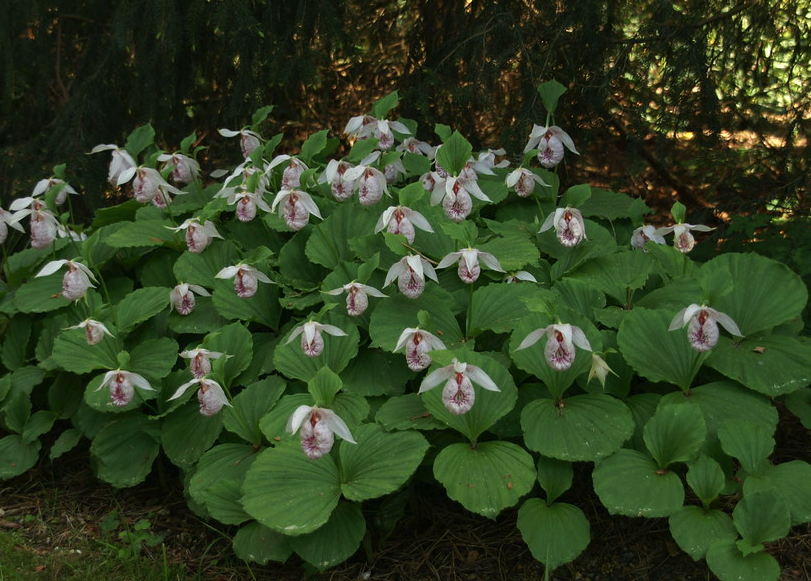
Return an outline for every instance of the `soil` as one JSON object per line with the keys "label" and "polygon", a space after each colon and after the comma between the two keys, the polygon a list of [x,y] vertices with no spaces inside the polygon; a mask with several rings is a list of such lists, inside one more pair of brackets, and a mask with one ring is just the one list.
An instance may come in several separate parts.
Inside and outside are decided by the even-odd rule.
{"label": "soil", "polygon": [[[437,485],[416,484],[405,515],[387,540],[375,542],[377,552],[369,557],[361,549],[348,561],[324,573],[307,575],[302,563],[294,554],[286,564],[247,565],[234,556],[229,537],[236,529],[213,522],[207,524],[188,509],[178,481],[162,487],[153,474],[148,481],[130,489],[116,489],[96,479],[88,463],[87,450],[77,450],[51,464],[45,463],[0,486],[0,528],[15,529],[27,539],[30,551],[43,553],[101,537],[101,520],[115,510],[131,524],[146,518],[152,525],[151,531],[163,535],[170,563],[183,563],[191,577],[213,581],[233,581],[252,578],[261,581],[290,581],[308,578],[317,581],[517,581],[543,579],[543,566],[532,557],[515,525],[516,509],[506,510],[494,521],[470,513],[438,491]],[[703,561],[695,562],[677,546],[669,534],[666,519],[634,519],[609,515],[591,489],[589,464],[576,465],[575,486],[559,500],[580,506],[590,520],[592,542],[577,560],[554,571],[553,579],[587,581],[694,581],[715,579]],[[811,580],[811,524],[795,527],[788,537],[766,547],[780,561],[782,581]],[[775,462],[811,458],[811,433],[783,410],[776,440]],[[163,559],[160,547],[143,551]]]}

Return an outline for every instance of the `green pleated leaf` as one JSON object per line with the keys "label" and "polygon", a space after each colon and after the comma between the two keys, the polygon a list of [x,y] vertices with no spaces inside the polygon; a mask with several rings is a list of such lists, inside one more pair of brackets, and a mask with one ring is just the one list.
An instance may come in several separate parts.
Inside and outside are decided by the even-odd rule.
{"label": "green pleated leaf", "polygon": [[706,435],[706,425],[701,411],[694,406],[687,406],[675,404],[668,405],[659,405],[654,415],[646,424],[643,433],[643,438],[647,448],[661,469],[665,469],[672,463],[689,461],[698,451],[705,441]]}
{"label": "green pleated leaf", "polygon": [[717,542],[708,549],[706,557],[707,564],[713,573],[722,581],[777,581],[780,575],[780,565],[772,556],[764,552],[757,552],[743,555],[733,540]]}
{"label": "green pleated leaf", "polygon": [[250,518],[242,507],[241,500],[242,494],[240,489],[248,470],[258,456],[251,446],[240,444],[221,444],[209,450],[200,458],[196,469],[189,482],[189,493],[194,500],[204,506],[213,517],[226,524],[238,524]]}
{"label": "green pleated leaf", "polygon": [[153,462],[159,452],[160,426],[145,416],[136,414],[120,416],[103,427],[96,435],[89,449],[95,462],[95,469],[97,477],[117,487],[130,487],[142,482],[151,471]]}
{"label": "green pleated leaf", "polygon": [[709,505],[722,491],[726,483],[726,477],[718,462],[708,456],[702,455],[690,464],[686,479],[691,488],[699,498],[705,505]]}
{"label": "green pleated leaf", "polygon": [[239,254],[232,242],[227,240],[215,240],[201,253],[193,253],[185,250],[176,260],[173,269],[177,281],[181,283],[194,284],[210,288],[214,285],[216,274],[225,267],[236,264],[239,260]]}
{"label": "green pleated leaf", "polygon": [[437,150],[436,155],[436,163],[453,176],[458,176],[472,155],[472,146],[458,131],[454,131],[443,143]]}
{"label": "green pleated leaf", "polygon": [[652,310],[636,307],[626,315],[620,326],[617,338],[620,349],[627,362],[640,374],[654,382],[664,382],[676,385],[685,390],[689,388],[706,355],[695,351],[690,345],[684,329],[668,331],[673,315],[664,311]]}
{"label": "green pleated leaf", "polygon": [[9,479],[24,473],[34,466],[39,459],[39,452],[41,448],[41,443],[38,439],[28,443],[23,441],[22,436],[15,434],[11,434],[0,439],[0,479]]}
{"label": "green pleated leaf", "polygon": [[54,442],[49,453],[49,459],[53,460],[61,456],[75,447],[79,442],[81,440],[82,434],[80,430],[73,428],[68,428],[62,432]]}
{"label": "green pleated leaf", "polygon": [[237,532],[232,541],[235,553],[242,560],[265,565],[270,561],[285,562],[293,552],[287,536],[272,530],[257,522],[250,522],[241,527]]}
{"label": "green pleated leaf", "polygon": [[593,471],[594,488],[601,501],[610,513],[628,516],[665,517],[673,513],[682,506],[684,499],[684,489],[680,479],[674,472],[660,470],[655,461],[647,455],[633,450],[622,449],[598,464]]}
{"label": "green pleated leaf", "polygon": [[639,198],[633,198],[627,194],[590,187],[591,196],[577,207],[584,216],[598,216],[607,220],[615,220],[623,218],[630,218],[633,223],[640,223],[645,215],[652,210]]}
{"label": "green pleated leaf", "polygon": [[[558,280],[552,288],[552,292],[559,302],[573,311],[583,314],[593,321],[595,320],[594,311],[606,307],[606,297],[602,292],[593,286],[576,278],[566,278]],[[622,314],[627,311],[621,309]]]}
{"label": "green pleated leaf", "polygon": [[308,534],[291,537],[289,541],[290,545],[300,557],[318,569],[322,571],[346,560],[356,552],[366,532],[366,523],[361,509],[358,505],[346,502],[340,502],[330,516],[329,520],[317,530]]}
{"label": "green pleated leaf", "polygon": [[554,115],[559,99],[567,90],[567,88],[559,82],[553,79],[538,86],[537,90],[545,108],[550,116]]}
{"label": "green pleated leaf", "polygon": [[710,547],[718,541],[733,542],[737,539],[737,532],[730,517],[725,513],[716,509],[706,510],[696,506],[684,506],[669,516],[669,527],[671,534],[681,549],[687,552],[695,562],[705,557]]}
{"label": "green pleated leaf", "polygon": [[71,329],[62,331],[54,341],[52,356],[56,364],[67,371],[79,374],[87,373],[97,369],[114,369],[118,367],[118,363],[116,359],[116,354],[120,349],[120,342],[116,339],[105,335],[101,342],[95,345],[88,345],[84,329]]}
{"label": "green pleated leaf", "polygon": [[415,377],[415,373],[408,368],[404,355],[399,353],[393,354],[377,349],[365,348],[358,355],[341,374],[345,390],[349,392],[364,396],[376,396],[380,395],[393,396],[402,394],[408,382]]}
{"label": "green pleated leaf", "polygon": [[279,376],[270,376],[250,385],[239,393],[231,402],[232,406],[223,408],[222,413],[223,424],[227,430],[241,437],[246,441],[254,445],[261,445],[262,435],[259,425],[261,419],[275,404],[285,389],[286,383]]}
{"label": "green pleated leaf", "polygon": [[10,319],[4,330],[5,339],[2,343],[2,349],[0,349],[0,359],[2,363],[7,369],[12,371],[25,365],[26,361],[26,350],[31,334],[31,322],[29,317],[21,316],[17,316]]}
{"label": "green pleated leaf", "polygon": [[322,336],[324,340],[324,348],[322,353],[316,357],[308,357],[301,348],[301,339],[303,333],[288,343],[289,338],[293,331],[293,328],[282,338],[274,353],[273,360],[275,368],[281,373],[290,378],[308,381],[323,367],[327,367],[335,373],[341,373],[357,354],[360,337],[359,333],[353,322],[347,316],[338,314],[333,311],[320,322],[336,326],[345,332],[347,336],[334,336],[322,331]]}
{"label": "green pleated leaf", "polygon": [[772,434],[778,422],[777,411],[765,397],[746,389],[731,381],[720,381],[707,384],[691,389],[687,395],[677,392],[665,395],[662,399],[663,403],[679,403],[698,406],[703,413],[709,435],[714,436],[725,421],[738,420],[762,425]]}
{"label": "green pleated leaf", "polygon": [[[534,241],[534,232],[527,232],[521,235],[511,234],[496,237],[478,246],[479,251],[492,253],[505,271],[509,272],[523,269],[528,266],[538,265],[539,251]],[[494,276],[504,276],[495,273]],[[503,180],[499,182],[503,187]],[[482,267],[485,272],[488,268]]]}
{"label": "green pleated leaf", "polygon": [[14,303],[18,311],[22,313],[40,313],[53,311],[67,306],[72,303],[61,296],[63,273],[58,272],[47,276],[32,278],[18,288],[14,294]]}
{"label": "green pleated leaf", "polygon": [[[442,401],[443,383],[423,393],[422,398],[426,409],[439,421],[463,434],[473,443],[480,435],[514,407],[517,399],[517,389],[508,370],[494,359],[481,353],[467,353],[464,362],[477,366],[485,372],[499,388],[499,393],[482,388],[474,382],[475,401],[470,411],[461,415],[453,414],[446,409]],[[439,367],[435,362],[430,369],[430,371]]]}
{"label": "green pleated leaf", "polygon": [[279,273],[297,288],[304,289],[317,289],[329,271],[320,265],[310,261],[305,252],[305,246],[309,239],[309,234],[306,230],[299,232],[292,236],[280,250],[278,260]]}
{"label": "green pleated leaf", "polygon": [[407,430],[412,429],[425,430],[442,429],[446,427],[444,423],[437,420],[427,411],[419,394],[411,393],[400,396],[391,397],[379,408],[374,420],[379,423],[387,430]]}
{"label": "green pleated leaf", "polygon": [[247,473],[243,488],[244,495],[242,500],[245,511],[256,520],[274,530],[292,536],[313,532],[325,524],[338,503],[341,494],[340,473],[331,455],[326,455],[316,461],[306,458],[298,442],[289,441],[263,451],[258,457]]}
{"label": "green pleated leaf", "polygon": [[724,452],[740,461],[742,467],[749,473],[756,473],[765,462],[774,449],[775,442],[770,431],[761,424],[753,424],[749,422],[738,420],[729,420],[723,424],[717,432]]}
{"label": "green pleated leaf", "polygon": [[553,228],[538,235],[537,240],[540,251],[556,260],[551,271],[552,280],[560,278],[566,273],[575,271],[578,267],[587,261],[600,256],[612,254],[616,251],[617,245],[611,232],[602,226],[589,220],[585,220],[587,240],[583,241],[574,248],[564,247],[557,239]]}
{"label": "green pleated leaf", "polygon": [[129,371],[142,375],[149,379],[162,379],[170,373],[178,358],[178,345],[174,339],[164,337],[157,339],[151,339],[138,344],[130,351],[130,360]]}
{"label": "green pleated leaf", "polygon": [[736,343],[726,337],[721,337],[706,363],[731,379],[737,381],[751,389],[772,397],[787,394],[807,386],[811,383],[811,344],[807,339],[781,335],[775,335],[767,337],[751,338]]}
{"label": "green pleated leaf", "polygon": [[118,229],[107,237],[106,244],[115,248],[130,248],[160,246],[166,244],[179,244],[182,238],[180,234],[170,229],[175,226],[167,219],[146,219],[128,223]]}
{"label": "green pleated leaf", "polygon": [[504,509],[515,505],[522,496],[530,491],[535,481],[535,471],[532,457],[524,450],[518,446],[509,442],[497,441],[479,443],[475,448],[466,443],[458,443],[445,447],[437,456],[434,462],[434,476],[443,484],[450,498],[459,502],[468,510],[493,519]]}
{"label": "green pleated leaf", "polygon": [[577,558],[588,545],[590,541],[590,528],[588,520],[580,509],[572,505],[564,503],[556,503],[549,505],[538,499],[528,499],[518,511],[517,527],[535,559],[543,563],[549,571]]}
{"label": "green pleated leaf", "polygon": [[321,130],[309,136],[304,142],[301,147],[301,157],[306,160],[312,161],[314,157],[321,153],[327,145],[327,140],[328,130]]}
{"label": "green pleated leaf", "polygon": [[122,332],[126,333],[138,324],[149,319],[167,308],[169,304],[170,289],[163,287],[147,287],[133,291],[117,304],[115,309],[117,328]]}
{"label": "green pleated leaf", "polygon": [[773,466],[768,466],[755,476],[751,475],[744,480],[744,496],[760,491],[775,492],[787,503],[790,513],[792,526],[805,523],[811,522],[811,465],[803,461],[796,460]]}
{"label": "green pleated leaf", "polygon": [[223,317],[230,320],[239,320],[254,321],[262,324],[271,329],[276,329],[281,313],[281,309],[278,301],[279,295],[278,287],[274,284],[259,282],[256,294],[248,298],[240,298],[235,292],[232,281],[217,280],[212,297],[213,304],[218,313]]}
{"label": "green pleated leaf", "polygon": [[759,491],[744,496],[737,504],[733,512],[733,522],[742,538],[752,545],[757,545],[782,538],[787,535],[791,525],[791,519],[788,505],[779,495],[772,492]]}
{"label": "green pleated leaf", "polygon": [[155,130],[148,122],[147,124],[139,127],[132,131],[127,138],[125,145],[125,149],[130,153],[133,158],[137,158],[141,152],[154,142],[155,134]]}
{"label": "green pleated leaf", "polygon": [[811,429],[811,389],[807,388],[802,388],[788,395],[785,399],[786,406],[791,413],[798,417],[805,428]]}
{"label": "green pleated leaf", "polygon": [[342,261],[350,262],[355,259],[355,253],[351,250],[349,242],[352,238],[373,233],[379,210],[360,208],[353,204],[344,204],[337,207],[335,211],[322,222],[315,226],[306,244],[305,251],[307,258],[311,261],[332,270]]}
{"label": "green pleated leaf", "polygon": [[[704,300],[699,282],[694,276],[675,278],[664,286],[650,292],[635,302],[636,306],[657,310],[663,310],[675,313],[690,304],[701,304]],[[682,253],[671,248],[674,252],[683,257]]]}
{"label": "green pleated leaf", "polygon": [[204,452],[212,446],[217,439],[222,429],[222,414],[217,414],[210,417],[202,415],[199,410],[199,403],[195,400],[187,403],[171,413],[163,421],[161,433],[161,443],[169,459],[176,465],[185,470],[189,469],[197,462]]}
{"label": "green pleated leaf", "polygon": [[212,368],[217,377],[225,384],[230,386],[234,379],[240,375],[250,364],[253,356],[253,343],[251,333],[242,323],[234,323],[225,326],[208,336],[206,340],[206,348],[211,351],[224,353],[228,355],[212,361]]}
{"label": "green pleated leaf", "polygon": [[603,394],[583,394],[564,399],[561,405],[550,399],[542,398],[528,403],[521,415],[521,424],[524,431],[524,440],[528,448],[549,457],[569,461],[596,461],[617,451],[632,434],[634,429],[634,422],[630,411],[622,401]]}
{"label": "green pleated leaf", "polygon": [[573,476],[573,468],[572,463],[547,457],[542,455],[538,461],[538,480],[546,495],[547,503],[553,503],[562,494],[571,487]]}
{"label": "green pleated leaf", "polygon": [[490,330],[496,333],[506,333],[512,331],[515,327],[529,312],[524,301],[541,296],[552,298],[550,293],[531,283],[513,284],[501,283],[499,284],[492,284],[476,289],[473,294],[473,300],[471,326],[470,332]]}
{"label": "green pleated leaf", "polygon": [[[808,301],[808,290],[800,277],[783,264],[767,257],[753,253],[745,254],[728,253],[717,257],[702,266],[701,272],[728,271],[733,285],[733,291],[718,297],[713,297],[711,306],[731,317],[737,324],[744,336],[749,336],[759,331],[772,328],[782,323],[798,317]],[[717,281],[715,286],[723,285],[726,281]],[[707,293],[713,294],[714,288],[707,288]]]}
{"label": "green pleated leaf", "polygon": [[428,448],[428,443],[422,435],[414,431],[386,432],[379,426],[372,424],[364,424],[352,432],[357,444],[342,442],[340,446],[340,460],[342,480],[341,489],[345,498],[358,502],[379,497],[397,490],[408,480],[421,462]]}
{"label": "green pleated leaf", "polygon": [[44,434],[50,431],[57,417],[53,411],[47,410],[39,410],[30,415],[26,421],[21,434],[23,443],[27,444],[31,443]]}
{"label": "green pleated leaf", "polygon": [[187,315],[181,315],[173,309],[170,314],[169,319],[169,326],[172,331],[179,334],[203,334],[215,331],[229,322],[215,310],[211,297],[198,297],[195,298],[195,307],[193,311]]}
{"label": "green pleated leaf", "polygon": [[649,253],[631,250],[592,259],[573,272],[570,276],[588,283],[613,298],[621,304],[625,304],[628,299],[629,292],[643,287],[654,269],[655,261]]}

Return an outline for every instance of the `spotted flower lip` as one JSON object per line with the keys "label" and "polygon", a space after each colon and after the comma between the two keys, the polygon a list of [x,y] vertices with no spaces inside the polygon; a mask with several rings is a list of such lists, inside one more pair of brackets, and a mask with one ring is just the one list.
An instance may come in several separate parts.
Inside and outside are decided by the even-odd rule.
{"label": "spotted flower lip", "polygon": [[336,296],[341,294],[347,291],[347,296],[346,305],[348,314],[352,316],[357,316],[362,314],[368,306],[368,300],[367,295],[380,298],[388,297],[384,293],[371,286],[353,281],[338,288],[327,291],[322,291],[326,294]]}
{"label": "spotted flower lip", "polygon": [[51,189],[59,186],[60,190],[55,199],[56,205],[61,205],[67,200],[67,194],[78,195],[78,192],[66,182],[64,180],[54,177],[50,177],[52,178],[39,180],[35,185],[32,192],[32,196],[38,196],[51,190]]}
{"label": "spotted flower lip", "polygon": [[205,416],[212,416],[219,412],[223,406],[231,406],[221,386],[214,380],[203,377],[195,377],[195,378],[179,387],[178,390],[166,401],[172,401],[182,396],[188,388],[199,383],[198,396],[198,400],[200,407],[200,413]]}
{"label": "spotted flower lip", "polygon": [[544,351],[545,358],[549,366],[558,371],[563,371],[570,368],[575,358],[575,346],[592,352],[592,348],[582,329],[570,324],[551,324],[546,327],[537,329],[528,334],[515,350],[525,349],[535,344],[542,336],[547,335],[548,339]]}
{"label": "spotted flower lip", "polygon": [[419,371],[425,369],[432,363],[432,358],[428,355],[428,351],[446,349],[444,343],[430,332],[417,328],[406,328],[400,335],[393,351],[397,352],[404,349],[408,366],[412,371]]}
{"label": "spotted flower lip", "polygon": [[209,220],[201,223],[199,217],[194,217],[186,220],[179,226],[175,227],[165,226],[167,228],[174,231],[185,231],[185,238],[188,250],[194,253],[200,253],[212,242],[213,238],[223,238],[217,230],[215,225]]}
{"label": "spotted flower lip", "polygon": [[323,352],[324,344],[322,335],[322,331],[333,336],[346,336],[347,334],[337,326],[309,321],[294,329],[285,344],[288,344],[301,334],[301,344],[303,353],[310,357],[316,357]]}
{"label": "spotted flower lip", "polygon": [[403,294],[409,298],[416,298],[421,295],[424,289],[426,277],[436,282],[439,282],[436,273],[432,265],[426,260],[420,256],[411,254],[403,257],[400,261],[393,264],[389,269],[383,286],[387,286],[396,279],[398,280],[398,287]]}
{"label": "spotted flower lip", "polygon": [[451,365],[437,369],[427,375],[423,380],[419,389],[419,393],[423,393],[435,387],[444,381],[446,384],[443,390],[442,399],[447,410],[457,415],[463,414],[471,409],[475,399],[475,393],[472,386],[473,382],[490,391],[501,392],[493,380],[480,368],[453,358]]}
{"label": "spotted flower lip", "polygon": [[100,342],[105,334],[111,337],[114,337],[107,327],[103,323],[89,318],[76,325],[68,327],[66,328],[70,330],[77,329],[84,329],[85,331],[87,343],[90,345],[94,345]]}
{"label": "spotted flower lip", "polygon": [[677,313],[671,322],[669,329],[671,331],[688,326],[687,336],[690,344],[696,351],[703,352],[711,350],[717,343],[719,338],[718,323],[730,333],[738,337],[744,336],[731,317],[706,305],[691,304]]}
{"label": "spotted flower lip", "polygon": [[564,246],[569,247],[574,247],[582,241],[587,239],[585,232],[585,223],[581,213],[578,209],[567,206],[564,208],[559,208],[552,214],[548,216],[540,228],[539,233],[544,232],[554,227],[558,241]]}
{"label": "spotted flower lip", "polygon": [[652,241],[657,244],[666,244],[665,240],[654,226],[643,224],[643,225],[635,229],[632,234],[631,241],[631,247],[644,250],[644,246],[648,241]]}
{"label": "spotted flower lip", "polygon": [[458,272],[460,279],[467,284],[475,282],[478,278],[480,273],[480,261],[492,270],[503,273],[505,272],[496,258],[490,253],[482,252],[475,248],[469,247],[467,249],[447,254],[436,267],[438,269],[447,267],[457,262],[459,263]]}
{"label": "spotted flower lip", "polygon": [[134,395],[134,387],[138,387],[144,390],[151,391],[155,391],[144,377],[138,374],[123,370],[118,369],[116,370],[108,371],[96,391],[108,387],[111,394],[111,400],[114,405],[120,406],[127,405],[132,399]]}
{"label": "spotted flower lip", "polygon": [[202,296],[210,296],[210,293],[204,288],[198,285],[182,283],[175,286],[170,292],[170,309],[173,308],[181,315],[187,315],[192,312],[195,306],[194,294]]}
{"label": "spotted flower lip", "polygon": [[334,445],[334,438],[336,434],[349,443],[357,444],[346,423],[331,409],[314,406],[301,405],[291,414],[286,427],[286,432],[294,434],[301,429],[301,445],[306,457],[315,460],[329,453]]}
{"label": "spotted flower lip", "polygon": [[558,126],[552,126],[546,127],[537,125],[533,125],[529,140],[524,149],[524,153],[536,148],[539,148],[538,158],[542,166],[548,169],[558,165],[563,158],[564,152],[564,147],[573,153],[579,155],[570,136]]}
{"label": "spotted flower lip", "polygon": [[271,212],[275,212],[278,205],[279,209],[279,213],[285,220],[288,226],[292,230],[301,230],[308,222],[311,214],[323,219],[317,205],[309,194],[298,189],[290,190],[281,189],[276,195],[271,205]]}
{"label": "spotted flower lip", "polygon": [[177,183],[189,184],[200,176],[200,165],[195,159],[178,152],[171,154],[162,154],[158,156],[157,161],[164,163],[164,168],[172,168],[171,178]]}
{"label": "spotted flower lip", "polygon": [[505,185],[509,188],[514,188],[520,197],[528,197],[534,190],[536,184],[547,187],[549,186],[539,175],[523,167],[520,167],[509,173],[505,179]]}
{"label": "spotted flower lip", "polygon": [[224,355],[224,353],[211,351],[203,348],[197,348],[180,352],[180,357],[190,360],[190,369],[194,378],[202,378],[209,374],[211,370],[211,366],[210,359],[218,359]]}
{"label": "spotted flower lip", "polygon": [[62,295],[65,299],[74,300],[81,298],[85,295],[88,288],[96,288],[90,281],[98,282],[90,269],[85,265],[79,262],[61,259],[61,260],[51,261],[42,268],[36,277],[46,276],[54,273],[60,269],[63,265],[67,265],[68,269],[63,278],[62,289]]}
{"label": "spotted flower lip", "polygon": [[391,206],[382,213],[376,224],[374,231],[376,233],[380,232],[384,229],[393,234],[403,234],[410,244],[414,242],[415,234],[414,227],[430,233],[434,231],[427,219],[420,213],[405,206]]}
{"label": "spotted flower lip", "polygon": [[258,282],[273,283],[273,281],[260,271],[250,265],[240,262],[235,265],[229,266],[222,269],[215,275],[215,278],[222,279],[227,279],[234,278],[234,285],[237,295],[241,298],[249,298],[256,294],[258,287]]}

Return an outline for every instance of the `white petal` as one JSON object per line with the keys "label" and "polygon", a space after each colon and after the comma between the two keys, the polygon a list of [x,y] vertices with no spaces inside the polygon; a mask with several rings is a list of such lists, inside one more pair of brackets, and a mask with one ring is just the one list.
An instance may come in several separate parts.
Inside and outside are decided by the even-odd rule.
{"label": "white petal", "polygon": [[396,279],[397,279],[405,267],[402,261],[398,261],[393,264],[388,271],[384,283],[384,287],[387,286]]}
{"label": "white petal", "polygon": [[240,131],[229,130],[231,129],[220,128],[222,129],[218,129],[218,133],[223,136],[228,138],[233,137],[240,135]]}
{"label": "white petal", "polygon": [[118,146],[114,144],[99,144],[92,149],[90,153],[97,153],[103,151],[114,150],[118,149]]}
{"label": "white petal", "polygon": [[458,262],[462,255],[461,250],[456,252],[452,252],[448,254],[438,263],[436,267],[437,269],[446,268]]}
{"label": "white petal", "polygon": [[327,324],[321,324],[320,329],[333,336],[345,336],[347,335],[343,330],[336,326]]}
{"label": "white petal", "polygon": [[537,342],[546,332],[549,327],[537,329],[528,334],[521,343],[515,350],[521,350],[529,347]]}
{"label": "white petal", "polygon": [[557,223],[563,215],[565,211],[563,208],[558,208],[555,212],[548,215],[540,228],[539,233],[543,232],[552,228],[553,224]]}
{"label": "white petal", "polygon": [[405,328],[401,333],[399,337],[396,345],[393,351],[396,352],[403,348],[408,340],[409,341],[418,330],[414,328]]}
{"label": "white petal", "polygon": [[388,297],[384,293],[373,287],[367,285],[361,284],[356,285],[369,295],[374,297],[383,298]]}
{"label": "white petal", "polygon": [[236,265],[234,266],[229,266],[224,268],[218,272],[215,276],[215,278],[222,279],[227,279],[232,278],[236,275],[239,270],[240,266]]}
{"label": "white petal", "polygon": [[348,427],[342,419],[334,412],[328,409],[321,409],[320,413],[324,420],[332,431],[346,441],[352,443],[356,444],[356,441],[354,440]]}
{"label": "white petal", "polygon": [[144,377],[140,375],[135,373],[127,372],[132,384],[143,389],[151,391],[155,391],[150,385],[148,381]]}
{"label": "white petal", "polygon": [[[182,396],[189,387],[200,382],[200,379],[195,378],[188,382],[180,386],[177,390],[167,401],[171,401],[178,398]],[[183,355],[181,352],[181,356]]]}
{"label": "white petal", "polygon": [[482,262],[492,270],[499,272],[505,272],[502,268],[498,260],[490,253],[483,252],[479,252],[479,258],[481,262]]}
{"label": "white petal", "polygon": [[467,365],[467,374],[471,380],[487,390],[498,392],[501,390],[498,387],[486,373],[481,369],[472,365]]}
{"label": "white petal", "polygon": [[434,231],[431,226],[427,219],[420,213],[416,211],[408,209],[409,210],[405,213],[414,226],[421,229],[426,232],[433,233]]}
{"label": "white petal", "polygon": [[47,276],[56,272],[65,264],[70,261],[63,259],[61,260],[52,261],[45,265],[35,277]]}
{"label": "white petal", "polygon": [[592,348],[587,338],[582,330],[578,327],[572,325],[572,340],[575,345],[585,350],[592,351]]}
{"label": "white petal", "polygon": [[722,325],[725,329],[733,335],[740,337],[744,336],[740,331],[740,330],[736,323],[729,316],[714,309],[709,308],[705,309],[710,312],[714,316],[718,323]]}
{"label": "white petal", "polygon": [[316,408],[305,405],[301,405],[291,414],[286,427],[286,431],[291,434],[296,432],[304,421],[311,413]]}
{"label": "white petal", "polygon": [[209,292],[204,288],[198,285],[190,284],[189,283],[188,288],[198,295],[203,296],[211,296]]}
{"label": "white petal", "polygon": [[450,378],[454,373],[453,366],[447,366],[435,370],[426,376],[422,382],[419,389],[419,393],[422,393],[431,389]]}

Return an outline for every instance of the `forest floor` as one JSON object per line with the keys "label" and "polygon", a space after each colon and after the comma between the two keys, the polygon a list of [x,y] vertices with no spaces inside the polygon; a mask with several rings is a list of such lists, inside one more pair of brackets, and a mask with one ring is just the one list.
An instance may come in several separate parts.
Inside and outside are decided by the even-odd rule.
{"label": "forest floor", "polygon": [[[307,575],[300,560],[294,555],[286,564],[248,565],[234,556],[230,540],[237,528],[206,522],[188,510],[178,475],[168,476],[169,486],[161,486],[154,477],[131,489],[116,489],[96,479],[89,464],[87,450],[77,450],[51,464],[47,462],[14,479],[0,484],[0,541],[11,539],[13,560],[0,552],[0,581],[88,579],[94,576],[101,581],[125,580],[202,581],[290,581],[308,578],[314,581],[514,581],[542,579],[544,567],[531,556],[516,527],[516,509],[509,509],[493,521],[470,513],[444,495],[436,485],[416,484],[405,514],[387,540],[376,542],[373,555],[360,550],[348,561],[324,573]],[[560,499],[579,506],[590,519],[592,541],[586,550],[573,562],[556,570],[551,579],[591,581],[694,581],[715,579],[703,561],[695,562],[671,539],[666,519],[634,519],[608,515],[591,489],[588,465],[576,465],[575,486]],[[781,581],[811,580],[811,524],[795,527],[788,537],[766,547],[781,564]],[[811,433],[790,415],[782,412],[773,462],[811,458]],[[109,561],[103,570],[92,563],[95,558]]]}

